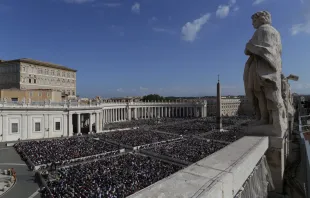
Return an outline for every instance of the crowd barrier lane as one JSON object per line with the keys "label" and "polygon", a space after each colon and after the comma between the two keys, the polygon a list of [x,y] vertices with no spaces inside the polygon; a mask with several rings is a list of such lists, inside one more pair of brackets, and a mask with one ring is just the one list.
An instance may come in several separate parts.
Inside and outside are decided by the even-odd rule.
{"label": "crowd barrier lane", "polygon": [[150,147],[162,145],[162,144],[174,142],[181,141],[183,140],[183,137],[181,137],[179,138],[166,140],[159,142],[152,143],[138,146],[133,147],[133,150],[136,150],[148,148]]}
{"label": "crowd barrier lane", "polygon": [[104,130],[98,133],[106,133],[118,131],[134,130],[139,129],[139,127],[138,127],[133,127],[129,128],[124,128],[114,129],[108,130]]}
{"label": "crowd barrier lane", "polygon": [[154,152],[143,150],[138,151],[143,154],[152,156],[158,158],[160,158],[166,160],[171,161],[175,163],[180,164],[184,166],[188,166],[192,164],[192,162],[189,162],[181,160],[166,156],[158,154]]}
{"label": "crowd barrier lane", "polygon": [[[117,150],[104,153],[94,155],[78,158],[73,159],[69,160],[59,161],[54,163],[59,164],[59,163],[61,164],[66,163],[70,162],[68,163],[73,163],[78,161],[85,160],[93,158],[102,157],[113,155],[120,153],[126,152],[125,151],[125,149],[119,149],[121,150]],[[52,163],[47,163],[49,164],[42,164],[35,166],[34,165],[34,170],[37,171],[40,169],[49,167]]]}

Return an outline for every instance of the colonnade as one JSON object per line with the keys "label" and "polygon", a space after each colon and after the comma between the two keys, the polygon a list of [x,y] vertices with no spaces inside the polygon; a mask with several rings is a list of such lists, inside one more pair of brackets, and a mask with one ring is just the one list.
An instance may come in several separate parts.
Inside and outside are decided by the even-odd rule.
{"label": "colonnade", "polygon": [[104,121],[104,123],[107,123],[116,122],[134,119],[150,119],[155,118],[172,117],[170,118],[177,117],[205,117],[207,116],[207,112],[206,108],[200,107],[137,107],[133,108],[121,108],[103,109]]}
{"label": "colonnade", "polygon": [[119,107],[109,107],[98,110],[94,110],[89,113],[89,110],[85,111],[80,111],[69,113],[69,117],[68,121],[73,124],[69,124],[69,134],[96,131],[103,131],[104,127],[104,124],[129,120],[160,118],[190,117],[207,117],[207,108],[203,106],[195,107],[184,106],[178,107],[163,107],[153,106],[144,107],[142,106],[138,107],[121,106]]}

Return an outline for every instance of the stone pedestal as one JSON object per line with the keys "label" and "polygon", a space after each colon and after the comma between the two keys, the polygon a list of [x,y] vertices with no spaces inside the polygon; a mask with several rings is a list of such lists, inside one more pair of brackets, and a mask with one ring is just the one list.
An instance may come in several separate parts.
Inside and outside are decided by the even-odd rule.
{"label": "stone pedestal", "polygon": [[[248,125],[250,126],[245,127],[244,131],[247,136],[269,136],[269,147],[266,153],[267,162],[268,162],[270,169],[275,189],[275,192],[280,193],[284,192],[283,191],[283,183],[285,164],[286,158],[287,160],[288,150],[289,138],[287,130],[283,132],[278,129],[276,129],[271,125],[264,125],[254,126]],[[282,135],[280,136],[276,136],[280,134]]]}
{"label": "stone pedestal", "polygon": [[266,156],[267,160],[271,173],[275,189],[275,192],[279,193],[283,193],[283,180],[284,176],[285,164],[287,153],[286,155],[287,142],[288,142],[286,138],[287,136],[283,137],[285,138],[269,137],[269,147],[266,153]]}

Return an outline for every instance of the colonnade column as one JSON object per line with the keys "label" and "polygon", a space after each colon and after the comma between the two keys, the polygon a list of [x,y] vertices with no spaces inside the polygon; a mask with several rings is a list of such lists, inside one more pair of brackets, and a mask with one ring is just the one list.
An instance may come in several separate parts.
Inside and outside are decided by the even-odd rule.
{"label": "colonnade column", "polygon": [[148,117],[148,111],[147,113],[148,109],[147,107],[144,107],[145,111],[144,110],[145,119],[149,118]]}
{"label": "colonnade column", "polygon": [[77,132],[78,134],[81,133],[81,124],[80,126],[81,122],[80,115],[81,117],[80,113],[77,113]]}
{"label": "colonnade column", "polygon": [[89,113],[89,132],[92,132],[92,113]]}
{"label": "colonnade column", "polygon": [[99,116],[99,112],[96,112],[95,117],[95,128],[96,132],[99,132],[100,131],[99,126],[100,126],[99,119],[100,121]]}
{"label": "colonnade column", "polygon": [[129,120],[130,121],[132,117],[131,112],[131,108],[127,107],[127,120]]}
{"label": "colonnade column", "polygon": [[134,118],[137,119],[137,108],[134,108]]}
{"label": "colonnade column", "polygon": [[120,112],[118,107],[116,110],[116,122],[120,121],[119,120],[119,116]]}
{"label": "colonnade column", "polygon": [[[9,126],[8,128],[8,122],[9,124],[8,119],[8,115],[2,115],[2,124],[3,128],[2,133],[3,131],[2,136],[2,141],[6,141],[7,140],[8,130]],[[1,116],[0,118],[1,120]]]}
{"label": "colonnade column", "polygon": [[[72,115],[70,112],[68,115],[68,136],[72,136],[73,134],[73,126],[72,119]],[[28,133],[28,137],[29,139],[29,135]],[[29,121],[28,124],[29,126]],[[29,116],[28,117],[29,119]]]}

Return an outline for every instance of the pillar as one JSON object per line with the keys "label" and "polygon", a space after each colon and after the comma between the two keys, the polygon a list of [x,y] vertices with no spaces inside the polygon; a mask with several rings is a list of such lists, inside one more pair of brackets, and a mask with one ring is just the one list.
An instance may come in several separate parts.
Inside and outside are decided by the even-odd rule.
{"label": "pillar", "polygon": [[120,115],[119,114],[119,108],[117,108],[116,111],[116,122],[120,121],[119,120]]}
{"label": "pillar", "polygon": [[131,108],[127,107],[127,120],[129,120],[130,121],[132,117],[131,114]]}
{"label": "pillar", "polygon": [[[23,140],[27,139],[27,115],[23,114],[22,113],[21,120],[21,130],[22,128],[21,135],[21,139]],[[2,118],[0,121],[1,122],[2,122]],[[1,127],[1,123],[0,125]]]}
{"label": "pillar", "polygon": [[92,113],[89,113],[89,132],[92,132]]}
{"label": "pillar", "polygon": [[8,129],[8,116],[6,115],[2,115],[2,128],[3,126],[2,130],[3,128],[2,133],[3,131],[2,135],[2,139],[3,141],[7,141]]}
{"label": "pillar", "polygon": [[77,132],[78,134],[81,133],[81,124],[80,126],[81,122],[81,118],[80,120],[81,116],[78,112],[77,114]]}
{"label": "pillar", "polygon": [[63,134],[62,134],[64,137],[67,136],[68,132],[68,118],[67,114],[63,114],[63,127],[62,125]]}
{"label": "pillar", "polygon": [[50,114],[48,115],[47,116],[48,120],[47,124],[49,125],[46,125],[44,124],[42,129],[45,133],[46,129],[48,129],[47,134],[49,139],[50,138],[54,135],[52,134],[54,127],[53,118]]}
{"label": "pillar", "polygon": [[[72,115],[70,112],[68,115],[68,136],[72,136],[73,134],[73,128]],[[28,117],[29,119],[29,116]],[[28,137],[29,139],[29,136]]]}
{"label": "pillar", "polygon": [[100,131],[99,126],[99,112],[96,112],[95,117],[95,129],[97,133]]}
{"label": "pillar", "polygon": [[134,108],[134,118],[137,119],[137,108]]}

